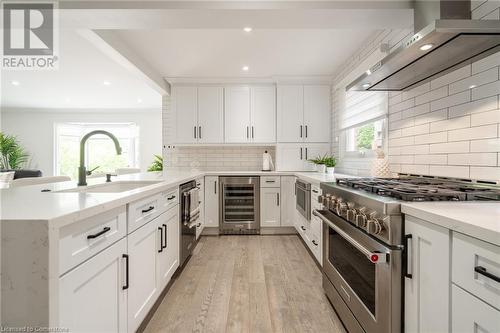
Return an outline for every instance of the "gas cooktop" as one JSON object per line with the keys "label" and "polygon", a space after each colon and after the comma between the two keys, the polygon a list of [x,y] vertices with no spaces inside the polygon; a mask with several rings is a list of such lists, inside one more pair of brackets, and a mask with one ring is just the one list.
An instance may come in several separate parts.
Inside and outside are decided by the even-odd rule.
{"label": "gas cooktop", "polygon": [[446,179],[419,177],[405,177],[403,178],[345,178],[337,179],[337,185],[362,190],[382,196],[389,197],[404,201],[469,201],[473,200],[492,201],[500,201],[500,187],[492,185],[465,182]]}

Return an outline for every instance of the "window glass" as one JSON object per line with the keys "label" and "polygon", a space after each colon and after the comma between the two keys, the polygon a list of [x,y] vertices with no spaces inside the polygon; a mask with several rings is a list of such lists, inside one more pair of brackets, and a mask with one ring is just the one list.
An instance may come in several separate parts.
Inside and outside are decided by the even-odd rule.
{"label": "window glass", "polygon": [[363,152],[376,150],[378,148],[383,148],[383,142],[384,120],[380,119],[357,127],[351,128],[345,131],[345,152]]}

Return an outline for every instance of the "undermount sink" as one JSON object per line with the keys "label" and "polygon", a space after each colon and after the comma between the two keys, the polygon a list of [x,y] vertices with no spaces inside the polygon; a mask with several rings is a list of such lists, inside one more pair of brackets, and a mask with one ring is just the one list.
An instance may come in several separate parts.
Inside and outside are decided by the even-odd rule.
{"label": "undermount sink", "polygon": [[155,184],[159,183],[161,181],[152,181],[142,180],[140,181],[117,181],[106,183],[79,187],[57,191],[55,193],[81,192],[92,193],[119,193],[133,190]]}

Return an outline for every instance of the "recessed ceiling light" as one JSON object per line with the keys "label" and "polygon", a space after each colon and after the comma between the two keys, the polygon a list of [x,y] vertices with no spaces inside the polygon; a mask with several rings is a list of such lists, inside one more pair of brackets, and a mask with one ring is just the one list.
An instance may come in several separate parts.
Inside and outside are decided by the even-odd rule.
{"label": "recessed ceiling light", "polygon": [[19,86],[20,84],[20,82],[16,80],[12,80],[14,81],[11,81],[11,84],[15,86]]}
{"label": "recessed ceiling light", "polygon": [[429,50],[429,49],[433,48],[434,44],[425,44],[421,46],[420,49],[420,50],[425,51]]}
{"label": "recessed ceiling light", "polygon": [[142,99],[140,98],[138,98],[137,101],[137,103],[142,103]]}
{"label": "recessed ceiling light", "polygon": [[469,89],[472,89],[476,87],[476,85],[471,85],[470,84]]}
{"label": "recessed ceiling light", "polygon": [[361,86],[366,89],[370,87],[371,84],[369,83],[365,83]]}
{"label": "recessed ceiling light", "polygon": [[103,80],[103,85],[109,86],[110,84],[111,86],[111,82],[106,80],[104,82]]}
{"label": "recessed ceiling light", "polygon": [[250,32],[254,29],[251,27],[245,27],[242,29],[246,32]]}
{"label": "recessed ceiling light", "polygon": [[242,69],[244,71],[248,71],[249,69],[249,67],[247,66],[243,66]]}

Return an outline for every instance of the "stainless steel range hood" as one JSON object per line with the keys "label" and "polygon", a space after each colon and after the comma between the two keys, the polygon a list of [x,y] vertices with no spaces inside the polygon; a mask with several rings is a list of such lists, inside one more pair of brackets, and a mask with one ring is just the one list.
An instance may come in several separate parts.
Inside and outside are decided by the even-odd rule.
{"label": "stainless steel range hood", "polygon": [[470,20],[470,1],[454,1],[446,0],[436,1],[420,0],[415,2],[414,23],[416,33],[405,41],[396,49],[347,86],[345,90],[366,91],[397,91],[406,90],[415,85],[421,84],[478,60],[496,52],[500,52],[500,20]]}

